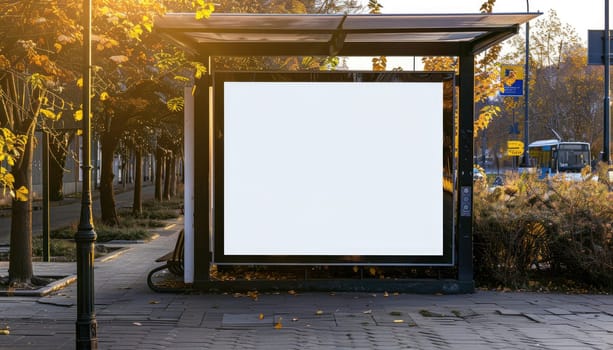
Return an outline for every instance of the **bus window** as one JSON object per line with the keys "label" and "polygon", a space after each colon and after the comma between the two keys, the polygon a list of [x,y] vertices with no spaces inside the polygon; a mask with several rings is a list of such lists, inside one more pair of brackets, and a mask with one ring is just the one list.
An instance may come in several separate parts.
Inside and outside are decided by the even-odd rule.
{"label": "bus window", "polygon": [[589,164],[589,151],[585,145],[575,144],[561,144],[559,152],[559,171],[568,171],[579,172],[584,167]]}

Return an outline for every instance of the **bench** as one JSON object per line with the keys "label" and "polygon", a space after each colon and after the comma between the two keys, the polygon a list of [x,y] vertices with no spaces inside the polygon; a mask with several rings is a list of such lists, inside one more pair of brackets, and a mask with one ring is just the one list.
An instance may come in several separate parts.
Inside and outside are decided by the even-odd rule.
{"label": "bench", "polygon": [[180,230],[174,249],[172,251],[157,259],[156,262],[165,262],[165,264],[157,267],[150,271],[147,278],[147,283],[150,289],[157,292],[167,291],[168,288],[163,288],[157,285],[153,281],[153,277],[155,273],[166,269],[173,274],[177,276],[183,276],[184,272],[184,230]]}

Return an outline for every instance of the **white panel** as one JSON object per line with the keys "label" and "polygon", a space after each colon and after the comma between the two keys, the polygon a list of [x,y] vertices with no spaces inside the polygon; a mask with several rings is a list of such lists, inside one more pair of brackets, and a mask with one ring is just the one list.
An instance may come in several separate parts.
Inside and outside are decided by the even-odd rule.
{"label": "white panel", "polygon": [[443,255],[442,151],[443,133],[443,83],[284,83],[225,82],[224,110],[224,255]]}

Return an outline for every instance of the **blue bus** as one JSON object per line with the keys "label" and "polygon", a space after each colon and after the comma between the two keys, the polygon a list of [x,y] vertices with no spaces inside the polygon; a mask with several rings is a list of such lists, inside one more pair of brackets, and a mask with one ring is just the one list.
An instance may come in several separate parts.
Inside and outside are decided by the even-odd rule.
{"label": "blue bus", "polygon": [[581,170],[586,166],[590,164],[591,157],[589,143],[583,142],[577,142],[561,141],[554,138],[549,140],[543,140],[535,141],[529,144],[528,148],[531,164],[536,167],[539,178],[543,178],[560,173],[567,173],[569,178],[580,177]]}

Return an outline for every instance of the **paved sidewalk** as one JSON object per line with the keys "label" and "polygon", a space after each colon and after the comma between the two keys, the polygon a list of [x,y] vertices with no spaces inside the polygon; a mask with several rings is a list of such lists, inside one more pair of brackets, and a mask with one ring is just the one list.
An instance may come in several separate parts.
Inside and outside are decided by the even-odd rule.
{"label": "paved sidewalk", "polygon": [[[467,295],[429,295],[356,293],[263,293],[254,298],[245,295],[153,293],[146,285],[146,273],[156,265],[155,259],[172,249],[182,221],[173,226],[159,231],[161,237],[149,243],[134,245],[112,260],[95,263],[96,311],[100,349],[407,349],[613,349],[613,296],[483,292]],[[0,335],[0,349],[71,349],[75,347],[76,283],[47,297],[0,297],[0,330],[10,326],[10,335]],[[75,263],[36,263],[34,273],[63,275],[76,273]],[[0,263],[0,274],[6,274],[7,263]]]}

